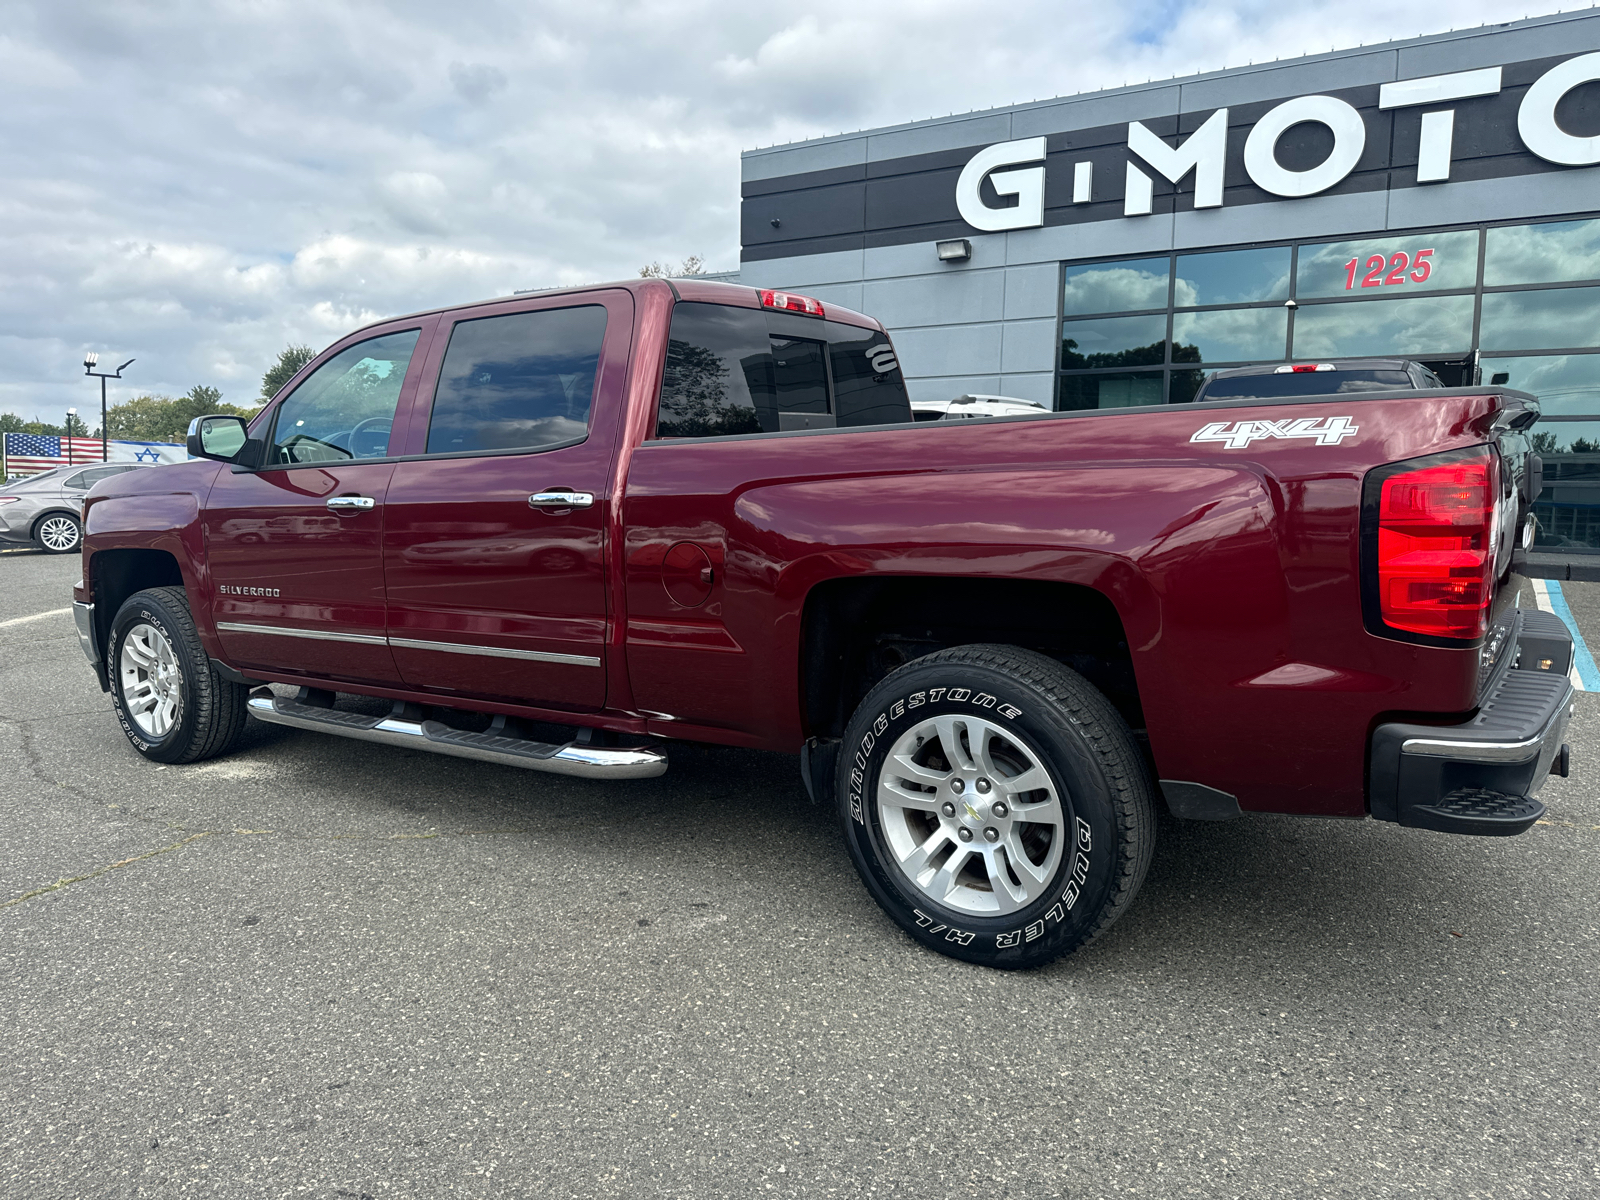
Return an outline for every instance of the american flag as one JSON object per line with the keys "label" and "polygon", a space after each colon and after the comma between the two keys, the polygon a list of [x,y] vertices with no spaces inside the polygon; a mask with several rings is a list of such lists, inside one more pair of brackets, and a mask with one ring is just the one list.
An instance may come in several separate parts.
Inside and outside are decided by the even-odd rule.
{"label": "american flag", "polygon": [[10,432],[3,434],[5,474],[33,474],[60,466],[82,463],[103,461],[102,442],[97,438],[77,437],[69,438],[56,435],[43,435]]}

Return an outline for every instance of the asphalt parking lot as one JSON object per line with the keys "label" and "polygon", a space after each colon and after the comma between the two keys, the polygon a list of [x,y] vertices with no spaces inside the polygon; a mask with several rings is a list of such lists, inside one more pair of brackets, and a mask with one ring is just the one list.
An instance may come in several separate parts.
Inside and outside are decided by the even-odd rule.
{"label": "asphalt parking lot", "polygon": [[[920,952],[883,917],[857,882],[828,820],[808,804],[789,758],[688,748],[661,780],[604,786],[257,725],[235,756],[194,767],[155,767],[128,748],[79,650],[66,607],[78,560],[0,552],[0,1189],[6,1197],[698,1197],[702,1196],[1287,1197],[1568,1197],[1600,1195],[1600,872],[1600,698],[1581,695],[1572,735],[1575,777],[1548,784],[1549,819],[1515,840],[1454,838],[1374,824],[1255,816],[1220,825],[1166,825],[1142,899],[1111,934],[1079,956],[1032,974],[1000,974]],[[1568,584],[1571,610],[1600,634],[1600,596]]]}

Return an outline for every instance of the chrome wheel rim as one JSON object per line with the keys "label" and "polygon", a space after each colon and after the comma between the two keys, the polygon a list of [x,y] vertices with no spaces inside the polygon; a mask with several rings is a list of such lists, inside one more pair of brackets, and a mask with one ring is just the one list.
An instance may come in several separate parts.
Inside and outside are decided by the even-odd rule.
{"label": "chrome wheel rim", "polygon": [[66,551],[72,549],[79,541],[79,530],[77,524],[68,517],[53,517],[45,520],[39,527],[39,539],[48,548],[54,551]]}
{"label": "chrome wheel rim", "polygon": [[136,725],[150,738],[165,737],[178,722],[184,695],[183,677],[173,647],[161,632],[150,624],[142,623],[131,628],[122,641],[118,664],[124,705]]}
{"label": "chrome wheel rim", "polygon": [[878,821],[895,866],[916,892],[947,908],[975,916],[1003,916],[1027,907],[1044,896],[1060,872],[1067,847],[1065,809],[1058,791],[1040,756],[1013,731],[982,718],[940,714],[918,724],[894,742],[880,773],[876,796]]}

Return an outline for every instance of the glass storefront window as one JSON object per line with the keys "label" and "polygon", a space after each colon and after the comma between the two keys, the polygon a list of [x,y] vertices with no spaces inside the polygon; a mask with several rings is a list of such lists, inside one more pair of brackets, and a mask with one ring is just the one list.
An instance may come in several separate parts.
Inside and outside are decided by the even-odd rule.
{"label": "glass storefront window", "polygon": [[[1600,419],[1571,421],[1542,418],[1530,431],[1531,448],[1540,455],[1559,454],[1595,454],[1587,470],[1578,473],[1579,477],[1594,479],[1596,488],[1600,488]],[[1600,509],[1600,492],[1597,492],[1592,502]],[[1553,499],[1553,493],[1548,490],[1543,494],[1546,500]]]}
{"label": "glass storefront window", "polygon": [[1164,257],[1067,267],[1064,275],[1063,310],[1064,315],[1121,312],[1168,307],[1170,260]]}
{"label": "glass storefront window", "polygon": [[1309,305],[1299,307],[1295,317],[1293,355],[1296,359],[1321,359],[1356,356],[1385,357],[1466,352],[1471,346],[1473,301],[1472,295]]}
{"label": "glass storefront window", "polygon": [[1290,247],[1275,247],[1178,256],[1173,304],[1179,308],[1198,306],[1287,300],[1289,295]]}
{"label": "glass storefront window", "polygon": [[1539,398],[1545,416],[1600,414],[1600,354],[1549,355],[1496,358],[1485,357],[1481,361],[1482,378],[1485,383],[1507,386],[1530,393]]}
{"label": "glass storefront window", "polygon": [[1059,408],[1066,410],[1106,409],[1159,404],[1163,403],[1163,388],[1162,371],[1114,373],[1062,376]]}
{"label": "glass storefront window", "polygon": [[1296,297],[1350,297],[1399,296],[1416,292],[1474,288],[1477,282],[1478,232],[1473,230],[1342,241],[1300,247],[1296,276]]}
{"label": "glass storefront window", "polygon": [[1491,228],[1487,230],[1484,282],[1486,286],[1565,282],[1600,278],[1600,219]]}
{"label": "glass storefront window", "polygon": [[1286,357],[1288,313],[1284,308],[1242,309],[1179,313],[1173,317],[1174,361],[1180,361],[1178,350],[1191,348],[1197,351],[1197,357],[1184,357],[1181,361],[1222,362],[1250,362],[1276,360]]}
{"label": "glass storefront window", "polygon": [[1480,331],[1480,347],[1485,350],[1505,350],[1586,347],[1600,340],[1600,287],[1486,293],[1483,298]]}
{"label": "glass storefront window", "polygon": [[1160,365],[1165,359],[1166,315],[1158,315],[1108,318],[1063,322],[1061,365],[1063,369],[1149,365]]}

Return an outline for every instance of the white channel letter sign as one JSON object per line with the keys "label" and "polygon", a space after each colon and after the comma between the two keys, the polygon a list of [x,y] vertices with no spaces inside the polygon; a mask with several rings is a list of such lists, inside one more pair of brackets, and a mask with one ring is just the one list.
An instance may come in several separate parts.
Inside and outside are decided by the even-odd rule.
{"label": "white channel letter sign", "polygon": [[[1247,133],[1243,155],[1246,173],[1258,187],[1276,196],[1295,198],[1322,193],[1352,173],[1366,146],[1366,127],[1357,109],[1335,96],[1311,95],[1287,99],[1266,112]],[[988,232],[1034,228],[1044,224],[1046,138],[1036,137],[991,145],[977,152],[962,170],[956,186],[957,211],[970,226]],[[1228,109],[1218,109],[1175,147],[1136,120],[1128,124],[1124,216],[1147,216],[1154,211],[1152,171],[1175,185],[1193,172],[1195,209],[1223,206]],[[1452,166],[1455,101],[1499,94],[1502,86],[1502,67],[1491,67],[1386,83],[1379,88],[1379,110],[1421,109],[1417,183],[1448,182]],[[1526,148],[1541,159],[1565,166],[1600,165],[1600,136],[1577,136],[1562,130],[1555,117],[1557,105],[1573,88],[1600,80],[1600,51],[1576,56],[1552,67],[1529,88],[1519,105],[1516,128]],[[1322,125],[1333,134],[1333,147],[1324,162],[1303,171],[1284,168],[1275,157],[1278,141],[1291,127],[1308,122]],[[1093,164],[1084,160],[1073,164],[1072,204],[1093,200]],[[987,176],[999,194],[1019,197],[1014,207],[991,208],[981,201],[980,185]]]}
{"label": "white channel letter sign", "polygon": [[[1043,226],[1046,140],[1043,136],[990,145],[974,155],[961,172],[956,187],[957,206],[962,219],[975,228],[990,232]],[[1015,207],[991,208],[983,203],[979,187],[987,176],[1000,196],[1017,195],[1018,203]],[[1024,169],[999,172],[997,168],[1039,163]]]}

